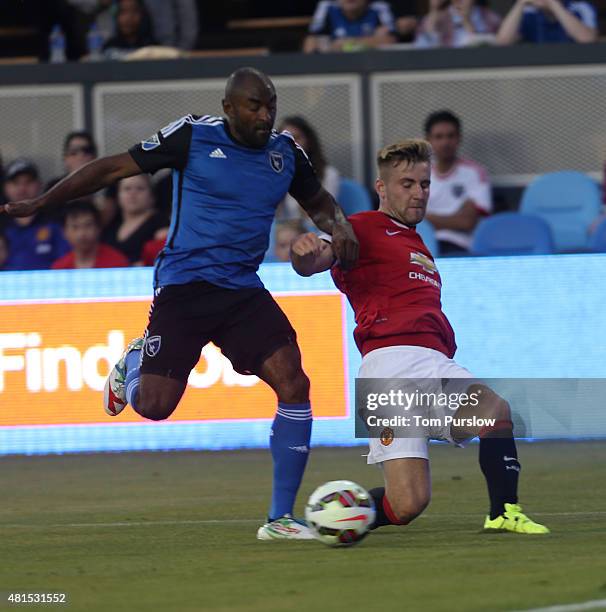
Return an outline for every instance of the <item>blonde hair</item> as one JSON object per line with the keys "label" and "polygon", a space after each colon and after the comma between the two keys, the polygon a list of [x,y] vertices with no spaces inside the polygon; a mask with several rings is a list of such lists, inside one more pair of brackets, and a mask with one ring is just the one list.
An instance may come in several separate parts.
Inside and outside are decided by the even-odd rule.
{"label": "blonde hair", "polygon": [[426,140],[420,139],[406,139],[386,146],[379,150],[377,157],[377,163],[380,175],[385,168],[389,167],[394,168],[404,161],[407,165],[425,162],[431,162],[432,154],[432,149],[430,144]]}

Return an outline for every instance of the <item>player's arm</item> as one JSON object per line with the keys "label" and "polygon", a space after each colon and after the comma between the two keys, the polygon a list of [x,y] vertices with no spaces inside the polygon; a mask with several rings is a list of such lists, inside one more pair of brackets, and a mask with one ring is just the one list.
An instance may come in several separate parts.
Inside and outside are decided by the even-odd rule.
{"label": "player's arm", "polygon": [[314,233],[307,233],[299,236],[294,240],[291,246],[291,261],[293,269],[300,275],[306,277],[330,269],[336,260],[334,253],[329,243],[323,240]]}
{"label": "player's arm", "polygon": [[478,223],[480,216],[477,205],[471,200],[466,200],[459,209],[458,211],[451,215],[426,214],[426,218],[434,226],[436,230],[447,229],[466,232],[472,231]]}
{"label": "player's arm", "polygon": [[0,208],[12,216],[29,216],[41,208],[61,204],[98,191],[124,178],[143,173],[152,173],[162,168],[184,168],[187,162],[191,137],[191,124],[184,118],[161,130],[151,138],[130,148],[128,152],[95,160],[87,164],[59,182],[48,191],[37,198],[14,203],[9,203]]}
{"label": "player's arm", "polygon": [[353,229],[342,210],[331,195],[322,186],[311,198],[298,200],[300,204],[320,230],[332,236],[331,248],[341,267],[346,270],[352,268],[357,261],[359,253],[359,244]]}
{"label": "player's arm", "polygon": [[121,179],[141,173],[141,169],[129,153],[120,154],[97,159],[85,165],[54,185],[51,189],[34,199],[7,203],[0,209],[13,216],[19,217],[32,215],[41,208],[50,207],[94,193],[112,184]]}
{"label": "player's arm", "polygon": [[332,196],[323,188],[314,171],[309,160],[303,150],[292,139],[292,144],[295,157],[295,173],[289,189],[290,193],[307,213],[318,228],[332,237],[332,249],[340,264],[343,269],[348,269],[354,266],[357,260],[359,252],[359,244],[352,227],[345,215]]}

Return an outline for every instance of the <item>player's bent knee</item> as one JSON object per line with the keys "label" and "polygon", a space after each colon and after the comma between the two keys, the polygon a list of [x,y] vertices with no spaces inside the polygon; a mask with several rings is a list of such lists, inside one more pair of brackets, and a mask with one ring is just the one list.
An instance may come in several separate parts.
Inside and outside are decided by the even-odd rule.
{"label": "player's bent knee", "polygon": [[309,401],[310,382],[309,379],[303,371],[299,370],[295,375],[281,382],[276,390],[279,400],[286,403],[301,403]]}
{"label": "player's bent knee", "polygon": [[155,421],[159,421],[167,419],[174,411],[178,403],[159,397],[151,397],[140,397],[138,404],[138,411],[144,418]]}
{"label": "player's bent knee", "polygon": [[395,516],[400,523],[404,525],[409,523],[419,516],[428,507],[430,500],[430,495],[419,494],[417,495],[412,495],[402,496],[390,501],[391,508]]}

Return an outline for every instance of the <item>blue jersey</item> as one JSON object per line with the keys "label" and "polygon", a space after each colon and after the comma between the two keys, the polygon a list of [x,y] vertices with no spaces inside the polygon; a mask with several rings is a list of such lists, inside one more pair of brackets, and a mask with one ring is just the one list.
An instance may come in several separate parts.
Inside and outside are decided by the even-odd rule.
{"label": "blue jersey", "polygon": [[70,247],[63,235],[61,227],[55,223],[36,220],[27,225],[19,225],[16,221],[12,220],[4,231],[9,245],[9,256],[4,269],[9,270],[25,270],[50,269],[54,261],[70,251]]}
{"label": "blue jersey", "polygon": [[322,0],[318,5],[314,14],[309,30],[311,34],[329,36],[333,39],[340,38],[355,38],[372,36],[378,27],[386,27],[391,33],[395,29],[393,16],[391,8],[387,2],[371,2],[364,13],[358,18],[354,20],[348,19],[340,7],[337,1]]}
{"label": "blue jersey", "polygon": [[147,140],[128,150],[143,172],[152,172],[165,167],[173,168],[173,199],[171,223],[166,245],[155,262],[154,287],[203,281],[231,289],[259,287],[263,286],[256,273],[268,247],[271,226],[277,206],[288,192],[299,201],[307,200],[317,193],[321,186],[306,155],[289,134],[273,131],[265,148],[251,148],[237,142],[230,133],[227,121],[218,117],[189,115],[164,128]]}

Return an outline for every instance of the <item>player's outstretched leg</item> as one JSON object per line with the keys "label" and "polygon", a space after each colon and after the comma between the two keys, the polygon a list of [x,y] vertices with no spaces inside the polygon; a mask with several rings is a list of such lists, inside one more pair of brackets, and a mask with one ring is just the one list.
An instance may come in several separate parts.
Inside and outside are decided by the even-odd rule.
{"label": "player's outstretched leg", "polygon": [[[128,384],[129,382],[138,388],[139,372],[139,364],[144,341],[142,336],[131,341],[128,345],[120,358],[111,371],[105,384],[104,391],[104,408],[106,413],[111,416],[116,416],[124,409],[129,402],[128,397]],[[131,371],[131,379],[128,380],[127,372]]]}
{"label": "player's outstretched leg", "polygon": [[466,417],[479,410],[482,418],[494,418],[494,425],[480,428],[478,432],[458,431],[454,427],[452,432],[455,439],[464,439],[471,434],[479,436],[479,464],[486,480],[490,502],[490,514],[485,518],[484,529],[490,531],[505,531],[528,534],[545,534],[550,532],[547,527],[533,521],[523,513],[518,501],[518,482],[521,466],[519,462],[515,440],[513,436],[513,426],[510,408],[507,402],[486,386],[482,385],[482,398],[477,408],[467,406],[458,410],[455,416]]}
{"label": "player's outstretched leg", "polygon": [[267,523],[258,529],[257,538],[263,540],[288,539],[313,539],[313,535],[305,523],[293,518],[293,507],[304,472],[309,454],[312,422],[312,414],[309,399],[309,380],[302,370],[299,349],[294,343],[278,349],[271,357],[264,362],[259,376],[274,389],[278,398],[278,407],[270,435],[270,447],[274,465],[272,498]]}

